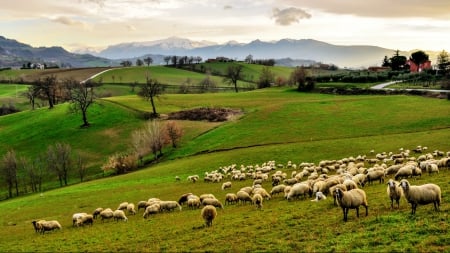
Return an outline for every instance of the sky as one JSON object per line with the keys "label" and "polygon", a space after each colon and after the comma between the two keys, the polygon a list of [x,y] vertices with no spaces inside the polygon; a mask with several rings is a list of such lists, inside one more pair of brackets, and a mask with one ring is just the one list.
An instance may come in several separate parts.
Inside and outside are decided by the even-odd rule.
{"label": "sky", "polygon": [[174,36],[199,41],[204,40],[219,43],[234,41],[245,43],[258,39],[264,41],[274,41],[282,39],[313,39],[337,45],[370,45],[399,50],[419,50],[450,51],[450,0],[444,0],[253,0],[88,0],[0,0],[0,35],[35,47],[44,46],[61,46],[70,51],[81,49],[101,50],[110,45],[131,42],[142,42],[159,40]]}

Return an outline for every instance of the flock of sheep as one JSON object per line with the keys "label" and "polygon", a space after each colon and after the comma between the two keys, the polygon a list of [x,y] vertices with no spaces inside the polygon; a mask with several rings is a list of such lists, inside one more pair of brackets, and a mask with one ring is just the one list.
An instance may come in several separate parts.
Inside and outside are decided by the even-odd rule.
{"label": "flock of sheep", "polygon": [[[342,208],[344,221],[348,221],[348,211],[355,208],[357,217],[359,217],[359,207],[363,206],[367,217],[369,206],[367,196],[363,188],[376,182],[385,183],[385,179],[389,178],[387,185],[387,196],[391,201],[391,206],[393,210],[395,201],[398,209],[400,200],[403,196],[411,205],[411,213],[415,214],[418,205],[433,204],[437,212],[441,203],[441,190],[438,185],[430,183],[422,185],[411,185],[408,180],[415,177],[420,177],[424,173],[432,174],[450,168],[450,151],[446,153],[437,150],[426,154],[427,147],[417,146],[414,151],[400,149],[398,153],[386,152],[375,154],[371,151],[375,158],[367,158],[363,155],[335,160],[325,160],[318,163],[305,163],[295,164],[289,161],[286,165],[277,164],[273,160],[260,165],[238,166],[234,164],[229,166],[225,166],[213,171],[205,172],[202,180],[207,183],[221,183],[221,189],[225,191],[232,188],[233,181],[240,181],[251,180],[251,185],[241,188],[235,193],[229,192],[225,194],[225,205],[244,205],[248,203],[254,205],[256,209],[263,209],[263,203],[280,194],[288,201],[316,197],[310,201],[318,201],[325,200],[327,196],[333,198],[334,204]],[[137,202],[137,211],[134,204],[126,202],[120,203],[116,210],[97,208],[92,214],[84,213],[76,213],[72,215],[73,226],[93,225],[95,219],[99,218],[103,221],[111,219],[118,221],[128,221],[127,215],[135,215],[143,208],[142,218],[147,218],[152,215],[177,210],[182,210],[183,206],[190,209],[201,209],[201,215],[206,226],[210,226],[217,215],[217,208],[224,208],[223,203],[212,194],[208,193],[198,196],[192,193],[187,193],[180,196],[178,201],[170,201],[153,198]],[[37,220],[32,222],[35,231],[42,233],[56,229],[61,229],[61,225],[56,221]],[[193,183],[200,182],[200,175],[191,175],[186,178]],[[272,188],[269,192],[262,186],[264,182],[271,182]],[[176,175],[176,182],[181,179]],[[289,176],[285,169],[291,171]],[[418,156],[411,155],[413,151]]]}

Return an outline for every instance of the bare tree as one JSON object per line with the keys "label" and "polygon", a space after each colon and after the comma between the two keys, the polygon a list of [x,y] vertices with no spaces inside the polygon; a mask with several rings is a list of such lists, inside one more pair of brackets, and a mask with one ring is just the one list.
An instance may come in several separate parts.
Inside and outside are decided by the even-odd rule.
{"label": "bare tree", "polygon": [[8,194],[9,198],[13,198],[13,190],[15,187],[16,195],[17,197],[19,194],[18,179],[17,175],[18,167],[18,162],[16,156],[16,154],[14,150],[9,150],[2,158],[1,163],[1,167],[0,167],[3,177],[5,183],[6,183],[8,190]]}
{"label": "bare tree", "polygon": [[172,57],[170,56],[165,56],[163,59],[166,64],[167,66],[171,60]]}
{"label": "bare tree", "polygon": [[24,96],[28,99],[32,109],[33,110],[35,109],[35,105],[36,99],[38,96],[40,92],[39,87],[35,85],[32,85],[28,87],[27,91],[24,92],[23,95]]}
{"label": "bare tree", "polygon": [[68,175],[69,171],[72,165],[71,152],[71,147],[69,144],[61,143],[56,143],[55,146],[49,146],[47,152],[47,163],[49,170],[54,172],[57,176],[59,180],[61,188],[63,185],[63,181],[67,187]]}
{"label": "bare tree", "polygon": [[47,76],[43,79],[38,79],[34,81],[33,86],[35,86],[34,90],[35,89],[38,90],[47,100],[49,104],[49,109],[53,108],[56,101],[56,92],[57,80],[55,75],[49,75],[51,76]]}
{"label": "bare tree", "polygon": [[80,180],[82,183],[87,172],[87,169],[85,159],[79,152],[76,156],[76,167],[78,174],[80,178]]}
{"label": "bare tree", "polygon": [[90,125],[87,118],[87,113],[88,109],[91,105],[95,103],[95,99],[96,97],[94,91],[94,87],[96,86],[93,82],[89,81],[85,82],[79,82],[73,79],[68,79],[70,80],[66,80],[66,85],[69,95],[71,103],[69,107],[71,111],[76,113],[81,112],[82,116],[83,124],[81,127],[87,127]]}
{"label": "bare tree", "polygon": [[234,85],[236,93],[237,91],[238,93],[237,81],[241,79],[242,79],[242,71],[243,67],[244,66],[240,65],[233,64],[228,66],[226,71],[224,81],[230,84]]}
{"label": "bare tree", "polygon": [[165,143],[164,132],[163,127],[162,127],[160,122],[156,120],[150,120],[146,125],[144,129],[145,137],[151,151],[154,155],[156,159],[161,156],[162,156],[162,149]]}
{"label": "bare tree", "polygon": [[310,91],[314,89],[315,83],[308,70],[302,67],[296,67],[294,71],[292,72],[290,76],[289,82],[290,86],[297,85],[297,90],[300,91]]}
{"label": "bare tree", "polygon": [[167,136],[167,139],[172,143],[172,147],[176,149],[177,145],[183,134],[183,132],[182,130],[175,121],[168,121],[166,124],[166,128],[165,128]]}
{"label": "bare tree", "polygon": [[157,80],[149,78],[148,73],[146,77],[146,82],[145,84],[141,86],[141,90],[138,93],[138,95],[145,99],[150,101],[152,108],[152,113],[151,117],[154,118],[158,117],[158,113],[157,113],[154,99],[159,96],[162,92],[163,88],[162,86]]}
{"label": "bare tree", "polygon": [[144,63],[144,61],[138,58],[136,61],[136,66],[142,66]]}
{"label": "bare tree", "polygon": [[149,56],[145,58],[144,57],[144,61],[147,65],[148,66],[152,64],[153,63],[153,59]]}
{"label": "bare tree", "polygon": [[211,75],[209,71],[207,71],[205,78],[199,83],[201,92],[206,92],[212,90],[216,88],[216,84],[214,80],[211,77]]}
{"label": "bare tree", "polygon": [[271,70],[269,66],[264,66],[262,70],[262,72],[259,77],[258,84],[258,88],[265,88],[269,87],[273,84],[275,80],[275,76],[273,72]]}

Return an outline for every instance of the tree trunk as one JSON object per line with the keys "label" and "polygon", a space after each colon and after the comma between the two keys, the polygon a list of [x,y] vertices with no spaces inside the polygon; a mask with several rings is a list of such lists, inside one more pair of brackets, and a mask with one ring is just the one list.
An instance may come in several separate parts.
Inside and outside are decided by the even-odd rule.
{"label": "tree trunk", "polygon": [[151,96],[150,99],[152,107],[154,117],[155,115],[155,118],[157,114],[156,109],[154,102],[153,96]]}
{"label": "tree trunk", "polygon": [[84,124],[81,126],[85,127],[89,126],[89,124],[87,118],[87,114],[86,110],[83,110],[82,112],[82,116]]}
{"label": "tree trunk", "polygon": [[238,93],[237,81],[233,83],[235,84],[234,85],[236,93]]}

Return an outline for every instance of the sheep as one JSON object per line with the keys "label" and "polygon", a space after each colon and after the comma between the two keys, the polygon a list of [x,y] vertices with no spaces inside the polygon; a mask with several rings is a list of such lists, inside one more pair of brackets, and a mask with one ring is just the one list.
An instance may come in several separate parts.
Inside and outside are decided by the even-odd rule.
{"label": "sheep", "polygon": [[380,184],[383,182],[384,184],[384,180],[385,174],[384,170],[375,170],[368,172],[366,176],[367,182],[368,180],[369,185],[372,184],[373,181],[378,180],[379,180]]}
{"label": "sheep", "polygon": [[201,204],[200,199],[198,198],[189,198],[187,202],[187,206],[192,209],[196,208],[200,208]]}
{"label": "sheep", "polygon": [[94,219],[96,219],[99,214],[103,211],[103,208],[99,207],[100,208],[96,208],[93,213],[94,214],[92,214]]}
{"label": "sheep", "polygon": [[201,196],[199,197],[201,202],[203,202],[204,199],[209,198],[214,198],[216,197],[212,194],[201,194],[203,195],[199,195]]}
{"label": "sheep", "polygon": [[72,220],[72,226],[76,226],[75,225],[78,219],[88,214],[86,213],[75,213],[74,215],[73,213]]}
{"label": "sheep", "polygon": [[274,195],[279,193],[283,193],[286,186],[287,185],[281,184],[274,186],[270,192],[271,195]]}
{"label": "sheep", "polygon": [[391,201],[391,209],[395,208],[394,207],[394,200],[395,200],[397,204],[397,208],[399,208],[399,204],[401,196],[403,195],[402,188],[398,186],[398,182],[397,182],[392,179],[390,179],[387,184],[388,185],[387,189],[387,193]]}
{"label": "sheep", "polygon": [[255,193],[257,194],[254,194],[252,198],[252,202],[256,207],[256,209],[262,209],[263,203],[263,198],[259,193]]}
{"label": "sheep", "polygon": [[411,214],[415,214],[418,204],[424,205],[432,203],[434,204],[435,211],[439,211],[439,207],[441,202],[441,190],[439,186],[435,184],[430,183],[422,185],[416,186],[411,186],[407,179],[401,179],[399,186],[403,189],[403,193],[405,197],[412,207]]}
{"label": "sheep", "polygon": [[404,178],[412,177],[413,175],[413,171],[415,167],[415,166],[411,164],[407,164],[399,169],[395,175],[394,177],[396,181],[397,180]]}
{"label": "sheep", "polygon": [[42,223],[46,221],[45,220],[41,220],[35,221],[37,220],[33,220],[32,223],[35,230],[35,232],[40,232],[42,228]]}
{"label": "sheep", "polygon": [[145,210],[146,206],[147,208],[147,204],[148,202],[146,201],[139,201],[137,205],[138,209],[138,213],[141,208]]}
{"label": "sheep", "polygon": [[109,208],[106,209],[104,209],[101,213],[100,211],[100,215],[102,219],[103,222],[106,219],[110,219],[114,217],[114,215],[113,211]]}
{"label": "sheep", "polygon": [[117,209],[118,210],[126,210],[127,208],[128,202],[123,202],[120,204],[119,205]]}
{"label": "sheep", "polygon": [[253,187],[247,186],[248,187],[244,187],[239,190],[242,191],[249,193],[247,194],[251,194],[253,190]]}
{"label": "sheep", "polygon": [[194,183],[198,181],[199,177],[198,175],[190,175],[192,176],[188,176],[187,179],[187,180],[192,182],[193,183]]}
{"label": "sheep", "polygon": [[186,202],[187,202],[189,196],[194,195],[191,193],[187,193],[183,194],[179,199],[178,202],[181,206],[182,205]]}
{"label": "sheep", "polygon": [[136,214],[135,205],[132,203],[130,203],[128,204],[126,209],[129,215],[134,215]]}
{"label": "sheep", "polygon": [[339,188],[335,189],[337,201],[339,205],[342,208],[344,217],[344,222],[346,222],[348,218],[348,215],[349,209],[356,209],[356,213],[358,218],[359,218],[359,206],[364,206],[366,211],[366,216],[368,216],[368,205],[367,198],[365,192],[361,189],[353,189],[348,191],[344,191]]}
{"label": "sheep", "polygon": [[310,200],[313,201],[317,202],[321,200],[325,200],[326,198],[326,197],[322,192],[318,191],[317,193],[316,191],[316,198],[314,200]]}
{"label": "sheep", "polygon": [[124,211],[117,209],[119,210],[115,210],[113,213],[114,220],[119,221],[119,220],[123,220],[125,222],[129,221],[128,220],[128,218],[126,216]]}
{"label": "sheep", "polygon": [[358,187],[356,183],[351,179],[345,179],[343,182],[344,185],[346,186],[347,190],[357,189]]}
{"label": "sheep", "polygon": [[286,187],[285,185],[284,192],[284,198],[286,198],[290,191],[290,189],[293,187],[291,185],[287,185]]}
{"label": "sheep", "polygon": [[429,174],[430,176],[433,172],[434,173],[440,174],[439,173],[438,165],[433,163],[428,163],[426,166],[426,170]]}
{"label": "sheep", "polygon": [[232,193],[227,193],[225,197],[225,205],[229,204],[233,204],[238,202],[238,198],[236,194]]}
{"label": "sheep", "polygon": [[155,214],[160,212],[160,205],[157,203],[155,203],[147,207],[146,208],[144,212],[143,217],[145,219],[151,214]]}
{"label": "sheep", "polygon": [[40,231],[43,235],[45,231],[51,231],[56,229],[60,229],[62,228],[59,222],[55,220],[50,220],[52,221],[44,221],[40,223]]}
{"label": "sheep", "polygon": [[286,197],[286,198],[288,201],[296,197],[298,197],[302,196],[306,197],[307,193],[308,194],[310,198],[312,195],[312,190],[310,186],[304,183],[298,183],[293,185],[288,194]]}
{"label": "sheep", "polygon": [[77,226],[79,226],[83,225],[88,224],[92,226],[94,221],[93,215],[88,214],[83,216],[82,217],[77,219]]}
{"label": "sheep", "polygon": [[331,195],[332,195],[334,200],[333,204],[336,206],[337,205],[336,192],[335,190],[338,188],[339,188],[344,191],[347,191],[347,187],[343,184],[340,184],[330,187],[329,191]]}
{"label": "sheep", "polygon": [[255,188],[252,192],[252,194],[259,194],[264,198],[267,200],[270,200],[271,198],[271,196],[264,188],[260,187],[259,188]]}
{"label": "sheep", "polygon": [[158,204],[160,204],[160,210],[163,211],[172,211],[177,208],[179,208],[180,212],[182,210],[182,206],[176,201],[162,201]]}
{"label": "sheep", "polygon": [[222,203],[218,200],[214,198],[207,198],[203,200],[202,203],[203,206],[210,205],[223,209],[223,207]]}
{"label": "sheep", "polygon": [[249,193],[248,193],[244,191],[241,190],[236,193],[236,194],[239,202],[242,203],[250,202],[251,204],[252,200],[250,196]]}
{"label": "sheep", "polygon": [[228,182],[224,182],[222,185],[222,190],[224,190],[230,188],[231,188],[232,184],[230,181],[226,181]]}
{"label": "sheep", "polygon": [[217,211],[215,207],[211,205],[206,205],[201,211],[201,215],[205,222],[205,224],[207,227],[212,226],[212,223],[214,219],[215,219],[217,215]]}

